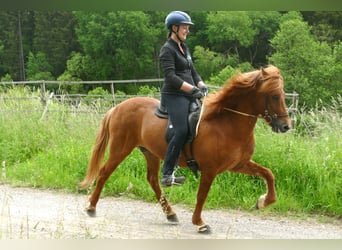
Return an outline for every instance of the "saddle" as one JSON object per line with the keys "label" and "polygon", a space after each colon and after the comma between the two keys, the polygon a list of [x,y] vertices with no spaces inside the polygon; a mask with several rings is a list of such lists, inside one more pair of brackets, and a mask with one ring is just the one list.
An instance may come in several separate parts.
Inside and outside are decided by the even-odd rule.
{"label": "saddle", "polygon": [[[201,112],[202,107],[202,103],[199,99],[195,99],[197,100],[190,103],[190,105],[188,119],[189,128],[187,142],[186,140],[186,144],[190,144],[190,151],[191,155],[189,158],[184,149],[183,150],[183,155],[185,156],[188,167],[191,169],[197,179],[198,175],[198,172],[199,168],[197,163],[194,159],[193,154],[192,143],[195,138],[197,134],[197,129]],[[165,138],[168,143],[172,137],[174,132],[172,123],[171,122],[168,118],[168,113],[166,109],[166,107],[161,104],[156,107],[155,111],[155,115],[163,119],[168,119],[168,124],[167,129],[165,133]]]}

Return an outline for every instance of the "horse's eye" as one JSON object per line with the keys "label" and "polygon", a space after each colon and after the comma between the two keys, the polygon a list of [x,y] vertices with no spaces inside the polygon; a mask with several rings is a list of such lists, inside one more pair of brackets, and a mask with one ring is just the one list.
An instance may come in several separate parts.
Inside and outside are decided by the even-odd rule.
{"label": "horse's eye", "polygon": [[280,96],[279,95],[275,95],[273,96],[272,97],[273,101],[278,102],[280,98]]}

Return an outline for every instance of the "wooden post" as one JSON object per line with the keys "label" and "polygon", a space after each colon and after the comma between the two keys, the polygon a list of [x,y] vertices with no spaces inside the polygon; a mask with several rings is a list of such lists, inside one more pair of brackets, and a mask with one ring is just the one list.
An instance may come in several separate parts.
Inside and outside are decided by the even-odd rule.
{"label": "wooden post", "polygon": [[50,104],[52,99],[54,95],[53,91],[50,95],[50,96],[46,103],[44,110],[40,119],[40,121],[43,119],[48,109],[49,104]]}
{"label": "wooden post", "polygon": [[46,89],[45,82],[43,79],[41,86],[41,102],[44,104],[42,105],[46,105]]}
{"label": "wooden post", "polygon": [[111,92],[113,100],[113,104],[115,105],[116,104],[115,97],[115,93],[114,82],[111,82]]}
{"label": "wooden post", "polygon": [[295,92],[293,92],[292,97],[292,102],[290,114],[291,117],[292,129],[294,129],[296,125],[297,119],[296,114],[297,116],[298,106],[299,94]]}

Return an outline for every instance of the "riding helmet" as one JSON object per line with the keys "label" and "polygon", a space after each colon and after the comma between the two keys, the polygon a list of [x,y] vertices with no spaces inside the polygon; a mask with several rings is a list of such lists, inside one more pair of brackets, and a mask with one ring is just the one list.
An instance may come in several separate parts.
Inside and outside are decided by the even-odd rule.
{"label": "riding helmet", "polygon": [[182,11],[171,11],[167,16],[165,20],[165,24],[167,29],[171,29],[171,26],[174,25],[186,24],[193,25],[193,23],[191,20],[190,16],[186,13]]}

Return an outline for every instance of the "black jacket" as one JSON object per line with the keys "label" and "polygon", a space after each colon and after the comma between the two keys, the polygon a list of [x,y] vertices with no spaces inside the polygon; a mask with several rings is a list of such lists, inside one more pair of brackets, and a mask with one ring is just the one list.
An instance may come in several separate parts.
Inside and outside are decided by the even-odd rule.
{"label": "black jacket", "polygon": [[161,65],[164,75],[164,83],[161,91],[162,93],[173,94],[185,95],[190,96],[189,94],[179,89],[184,81],[197,87],[198,82],[202,80],[200,76],[197,72],[193,64],[190,52],[187,46],[183,43],[181,43],[183,49],[185,53],[185,56],[179,51],[178,45],[173,39],[169,38],[161,48],[159,57]]}

